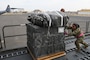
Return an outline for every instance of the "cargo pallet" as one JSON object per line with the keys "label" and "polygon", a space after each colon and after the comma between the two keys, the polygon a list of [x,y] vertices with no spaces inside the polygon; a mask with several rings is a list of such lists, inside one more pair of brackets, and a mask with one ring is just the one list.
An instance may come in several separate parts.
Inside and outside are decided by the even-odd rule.
{"label": "cargo pallet", "polygon": [[53,59],[61,57],[66,55],[65,51],[55,53],[47,55],[48,56],[44,56],[37,58],[35,58],[31,51],[30,51],[28,47],[27,48],[28,50],[30,55],[32,56],[33,60],[53,60]]}

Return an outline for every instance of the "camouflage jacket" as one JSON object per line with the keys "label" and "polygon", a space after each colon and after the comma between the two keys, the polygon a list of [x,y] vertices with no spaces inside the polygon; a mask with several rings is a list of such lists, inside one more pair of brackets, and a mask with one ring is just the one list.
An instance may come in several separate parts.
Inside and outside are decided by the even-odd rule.
{"label": "camouflage jacket", "polygon": [[[77,39],[79,36],[82,32],[80,28],[75,29],[77,30],[73,30],[72,29],[71,27],[67,27],[67,29],[71,29],[71,30],[73,31],[67,34],[70,36],[75,36]],[[83,34],[82,36],[84,36]]]}

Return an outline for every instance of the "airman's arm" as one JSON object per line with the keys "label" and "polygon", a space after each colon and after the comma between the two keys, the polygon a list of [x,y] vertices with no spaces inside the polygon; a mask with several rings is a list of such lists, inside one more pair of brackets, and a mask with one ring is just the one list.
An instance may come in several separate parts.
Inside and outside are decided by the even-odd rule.
{"label": "airman's arm", "polygon": [[80,33],[80,29],[76,29],[76,30],[70,33],[67,34],[71,36],[74,35],[78,35],[76,34]]}

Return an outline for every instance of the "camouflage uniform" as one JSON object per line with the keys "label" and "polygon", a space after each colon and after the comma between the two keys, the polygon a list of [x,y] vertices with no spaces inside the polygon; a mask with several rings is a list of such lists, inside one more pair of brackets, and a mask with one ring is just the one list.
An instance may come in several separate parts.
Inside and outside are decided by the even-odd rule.
{"label": "camouflage uniform", "polygon": [[[70,36],[76,36],[74,37],[78,40],[75,41],[76,48],[79,50],[80,50],[80,46],[79,43],[83,44],[85,47],[85,48],[88,47],[88,43],[87,45],[83,40],[84,40],[84,35],[80,36],[78,36],[82,33],[80,28],[75,29],[77,30],[71,30],[73,31],[67,34]],[[67,29],[72,29],[72,27],[67,27]]]}

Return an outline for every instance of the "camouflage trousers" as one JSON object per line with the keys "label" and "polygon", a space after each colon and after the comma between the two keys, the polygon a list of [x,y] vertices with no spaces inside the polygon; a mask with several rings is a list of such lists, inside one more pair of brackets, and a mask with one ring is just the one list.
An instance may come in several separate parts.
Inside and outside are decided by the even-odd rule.
{"label": "camouflage trousers", "polygon": [[86,47],[89,45],[83,41],[84,39],[84,37],[79,37],[81,38],[77,38],[77,40],[75,42],[76,47],[79,51],[80,49],[80,43],[84,45]]}

